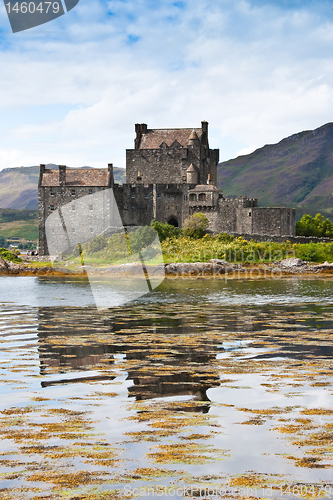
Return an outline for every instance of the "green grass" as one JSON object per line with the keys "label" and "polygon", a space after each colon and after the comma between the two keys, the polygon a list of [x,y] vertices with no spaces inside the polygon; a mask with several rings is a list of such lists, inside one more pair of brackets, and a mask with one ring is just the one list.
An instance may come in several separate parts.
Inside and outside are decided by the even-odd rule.
{"label": "green grass", "polygon": [[38,242],[38,210],[22,210],[0,209],[0,236],[7,238],[18,237],[25,240]]}
{"label": "green grass", "polygon": [[22,224],[24,225],[19,225],[6,229],[2,229],[0,224],[0,235],[7,239],[14,237],[19,237],[20,239],[24,239],[28,241],[38,241],[38,228],[37,224]]}
{"label": "green grass", "polygon": [[[232,263],[255,264],[266,263],[273,263],[289,257],[300,258],[306,261],[318,263],[327,261],[333,263],[333,243],[322,243],[292,244],[288,241],[281,243],[247,241],[241,237],[235,238],[229,235],[222,234],[218,236],[207,235],[200,239],[194,239],[182,237],[166,238],[161,244],[164,259],[164,263],[183,262],[207,262],[211,259],[222,259]],[[96,265],[116,264],[137,261],[138,257],[134,255],[129,256],[127,247],[125,245],[116,252],[111,251],[112,246],[108,245],[104,248],[96,252],[88,253],[83,245],[83,259],[85,264]],[[80,264],[80,257],[68,256],[68,260],[74,261],[76,264]]]}
{"label": "green grass", "polygon": [[208,236],[197,240],[182,238],[178,238],[168,239],[161,243],[165,262],[207,262],[211,259],[217,258],[236,263],[269,263],[291,257],[300,258],[304,260],[317,263],[326,261],[333,262],[333,243],[323,243],[291,244],[290,242],[280,243],[247,241],[241,238],[235,238],[231,241],[223,241],[217,236]]}

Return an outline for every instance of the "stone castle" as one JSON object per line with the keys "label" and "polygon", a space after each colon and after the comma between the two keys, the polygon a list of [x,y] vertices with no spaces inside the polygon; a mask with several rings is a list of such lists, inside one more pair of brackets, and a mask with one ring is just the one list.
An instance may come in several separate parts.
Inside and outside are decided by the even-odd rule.
{"label": "stone castle", "polygon": [[[258,207],[258,200],[241,197],[237,199],[224,197],[221,190],[217,188],[217,166],[219,159],[219,149],[209,149],[208,136],[208,122],[202,121],[201,128],[165,129],[149,129],[146,124],[135,124],[135,132],[134,149],[126,149],[126,184],[115,184],[113,174],[113,167],[110,163],[107,169],[70,169],[60,165],[58,169],[48,169],[41,164],[38,191],[39,221],[39,255],[49,255],[45,226],[46,219],[57,210],[62,221],[61,207],[71,207],[71,215],[68,219],[66,233],[85,233],[82,242],[99,234],[100,221],[106,217],[106,210],[101,191],[112,189],[123,227],[149,225],[153,219],[180,227],[189,216],[198,212],[205,214],[210,223],[209,230],[215,233],[219,232],[281,236],[293,236],[295,232],[295,210],[290,208],[270,208]],[[83,204],[82,198],[87,196],[99,202],[89,203],[89,198],[84,198],[87,202]],[[84,223],[84,229],[78,226],[78,214]]]}

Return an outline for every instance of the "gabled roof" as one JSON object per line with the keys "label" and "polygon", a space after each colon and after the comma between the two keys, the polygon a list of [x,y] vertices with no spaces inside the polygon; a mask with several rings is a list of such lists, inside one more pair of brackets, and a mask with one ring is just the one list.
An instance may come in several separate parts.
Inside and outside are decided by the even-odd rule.
{"label": "gabled roof", "polygon": [[194,128],[183,128],[181,129],[148,129],[147,133],[143,134],[140,142],[139,149],[158,149],[163,142],[164,142],[170,147],[176,140],[182,147],[186,147],[189,139],[194,130],[200,140],[202,133],[202,129],[200,128],[192,129]]}
{"label": "gabled roof", "polygon": [[[72,169],[66,168],[66,186],[108,186],[109,176],[108,169]],[[48,186],[52,187],[59,186],[59,169],[46,169],[42,175],[42,179],[41,186]]]}

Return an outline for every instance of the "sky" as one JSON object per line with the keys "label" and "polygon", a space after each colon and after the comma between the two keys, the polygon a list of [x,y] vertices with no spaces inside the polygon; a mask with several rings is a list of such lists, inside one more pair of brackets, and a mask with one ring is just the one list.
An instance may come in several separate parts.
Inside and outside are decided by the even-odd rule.
{"label": "sky", "polygon": [[125,149],[134,148],[134,123],[147,123],[149,128],[201,127],[201,120],[208,120],[210,148],[219,148],[221,161],[249,153],[266,144],[271,144],[297,132],[316,128],[333,120],[333,1],[266,0],[80,0],[77,6],[64,15],[44,25],[12,34],[4,4],[0,4],[0,169],[51,163],[77,167],[83,166],[104,167],[109,163],[125,168]]}

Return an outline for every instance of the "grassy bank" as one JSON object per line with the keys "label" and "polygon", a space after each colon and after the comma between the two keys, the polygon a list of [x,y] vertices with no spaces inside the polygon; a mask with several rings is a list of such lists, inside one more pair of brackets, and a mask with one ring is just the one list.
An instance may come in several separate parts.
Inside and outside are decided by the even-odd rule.
{"label": "grassy bank", "polygon": [[[281,260],[292,257],[315,263],[333,262],[333,243],[323,243],[291,244],[290,242],[280,243],[248,241],[240,237],[236,238],[226,234],[215,236],[206,235],[202,238],[196,239],[182,236],[166,238],[161,243],[164,263],[183,262],[207,262],[211,259],[222,259],[232,263],[242,263],[246,264],[267,263]],[[110,238],[98,237],[82,247],[82,257],[84,262],[93,265],[117,264],[124,262],[133,262],[138,260],[138,246],[136,240],[126,240],[125,236],[117,234]],[[152,263],[157,262],[154,258],[154,251],[158,253],[158,247],[156,243],[142,252],[142,257],[146,262],[153,258]],[[68,256],[68,260],[74,261],[77,265],[82,261],[77,248],[74,255]],[[143,237],[139,246],[143,248],[150,243],[148,238],[145,242]]]}
{"label": "grassy bank", "polygon": [[168,239],[162,242],[162,248],[165,262],[207,262],[211,259],[216,258],[225,260],[229,262],[248,263],[265,263],[279,261],[291,257],[300,258],[303,260],[317,263],[326,261],[333,262],[333,243],[323,243],[291,244],[290,242],[280,243],[248,241],[240,237],[236,238],[227,235],[215,236],[207,236],[196,240],[184,237]]}

